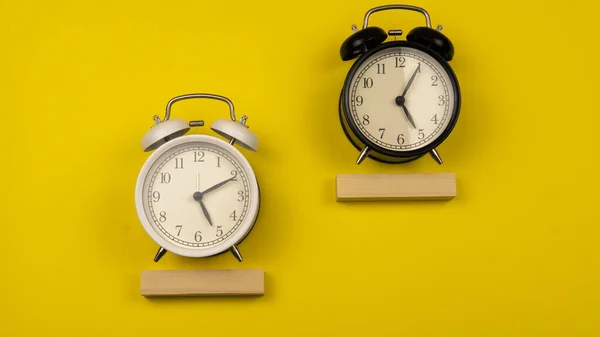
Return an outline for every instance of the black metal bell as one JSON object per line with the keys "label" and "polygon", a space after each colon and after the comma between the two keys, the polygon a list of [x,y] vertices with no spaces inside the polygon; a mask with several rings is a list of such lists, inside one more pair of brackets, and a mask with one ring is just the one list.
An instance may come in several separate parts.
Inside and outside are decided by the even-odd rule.
{"label": "black metal bell", "polygon": [[416,27],[409,32],[406,37],[407,41],[412,41],[423,45],[429,48],[441,56],[445,61],[451,61],[454,55],[454,48],[452,42],[444,35],[440,31],[427,27]]}
{"label": "black metal bell", "polygon": [[378,27],[367,27],[354,33],[343,42],[340,49],[340,55],[342,60],[345,61],[353,59],[364,53],[370,49],[382,43],[387,39],[387,35],[385,31]]}

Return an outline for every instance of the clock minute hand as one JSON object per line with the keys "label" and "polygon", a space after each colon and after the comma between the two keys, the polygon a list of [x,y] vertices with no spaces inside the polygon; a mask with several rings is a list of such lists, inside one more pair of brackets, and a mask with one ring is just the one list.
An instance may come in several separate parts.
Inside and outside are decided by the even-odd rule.
{"label": "clock minute hand", "polygon": [[203,195],[209,192],[217,189],[223,185],[229,182],[230,181],[236,180],[236,178],[234,177],[232,177],[213,186],[209,188],[202,192],[201,192]]}
{"label": "clock minute hand", "polygon": [[417,72],[421,71],[420,70],[420,62],[416,70],[414,71],[405,88],[401,95],[402,97],[406,97],[405,96],[408,91],[408,90],[411,86],[416,76]]}

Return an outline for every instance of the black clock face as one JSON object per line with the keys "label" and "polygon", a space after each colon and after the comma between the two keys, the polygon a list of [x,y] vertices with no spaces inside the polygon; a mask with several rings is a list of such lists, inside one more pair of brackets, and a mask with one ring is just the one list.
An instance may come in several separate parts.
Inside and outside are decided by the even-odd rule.
{"label": "black clock face", "polygon": [[406,42],[402,43],[388,42],[389,47],[375,50],[360,59],[347,78],[343,103],[346,117],[354,132],[366,143],[387,152],[408,153],[426,152],[447,137],[457,119],[460,102],[458,85],[454,74],[447,64],[423,50]]}

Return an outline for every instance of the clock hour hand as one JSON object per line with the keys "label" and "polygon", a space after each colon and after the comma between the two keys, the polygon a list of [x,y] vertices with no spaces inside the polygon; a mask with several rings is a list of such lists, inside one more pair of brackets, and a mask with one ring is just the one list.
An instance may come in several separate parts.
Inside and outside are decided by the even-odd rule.
{"label": "clock hour hand", "polygon": [[395,103],[402,108],[404,112],[406,117],[413,128],[416,128],[414,121],[405,104],[405,100],[403,96],[399,96],[395,98]]}
{"label": "clock hour hand", "polygon": [[193,195],[194,200],[197,201],[200,205],[203,213],[206,219],[212,227],[213,225],[210,216],[203,202],[202,203],[203,193],[201,192],[195,192]]}
{"label": "clock hour hand", "polygon": [[403,105],[401,106],[404,111],[406,116],[413,128],[416,128],[414,121],[411,115],[408,111],[405,105]]}
{"label": "clock hour hand", "polygon": [[202,196],[203,195],[209,192],[217,189],[230,181],[233,181],[237,179],[234,177],[232,177],[213,186],[209,188],[202,192]]}

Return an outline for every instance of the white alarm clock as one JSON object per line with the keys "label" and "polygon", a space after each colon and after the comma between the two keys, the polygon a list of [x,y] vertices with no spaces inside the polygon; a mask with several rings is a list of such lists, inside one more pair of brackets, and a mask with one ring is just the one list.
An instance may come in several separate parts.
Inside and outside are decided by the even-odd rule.
{"label": "white alarm clock", "polygon": [[[257,136],[247,128],[245,115],[237,122],[232,101],[224,96],[198,93],[174,97],[167,103],[165,119],[161,121],[158,116],[154,116],[155,125],[144,135],[141,144],[144,151],[154,151],[145,162],[138,176],[135,191],[135,202],[138,216],[145,231],[160,246],[153,261],[158,262],[166,252],[188,257],[208,257],[230,251],[240,263],[242,259],[238,246],[252,230],[259,214],[260,202],[259,184],[250,163],[235,145],[239,145],[248,150],[256,151],[258,144]],[[222,101],[229,105],[230,119],[218,119],[211,125],[211,129],[226,140],[214,136],[198,134],[185,134],[193,127],[204,126],[203,120],[185,121],[181,119],[170,119],[171,107],[175,102],[193,98],[204,98]]]}

